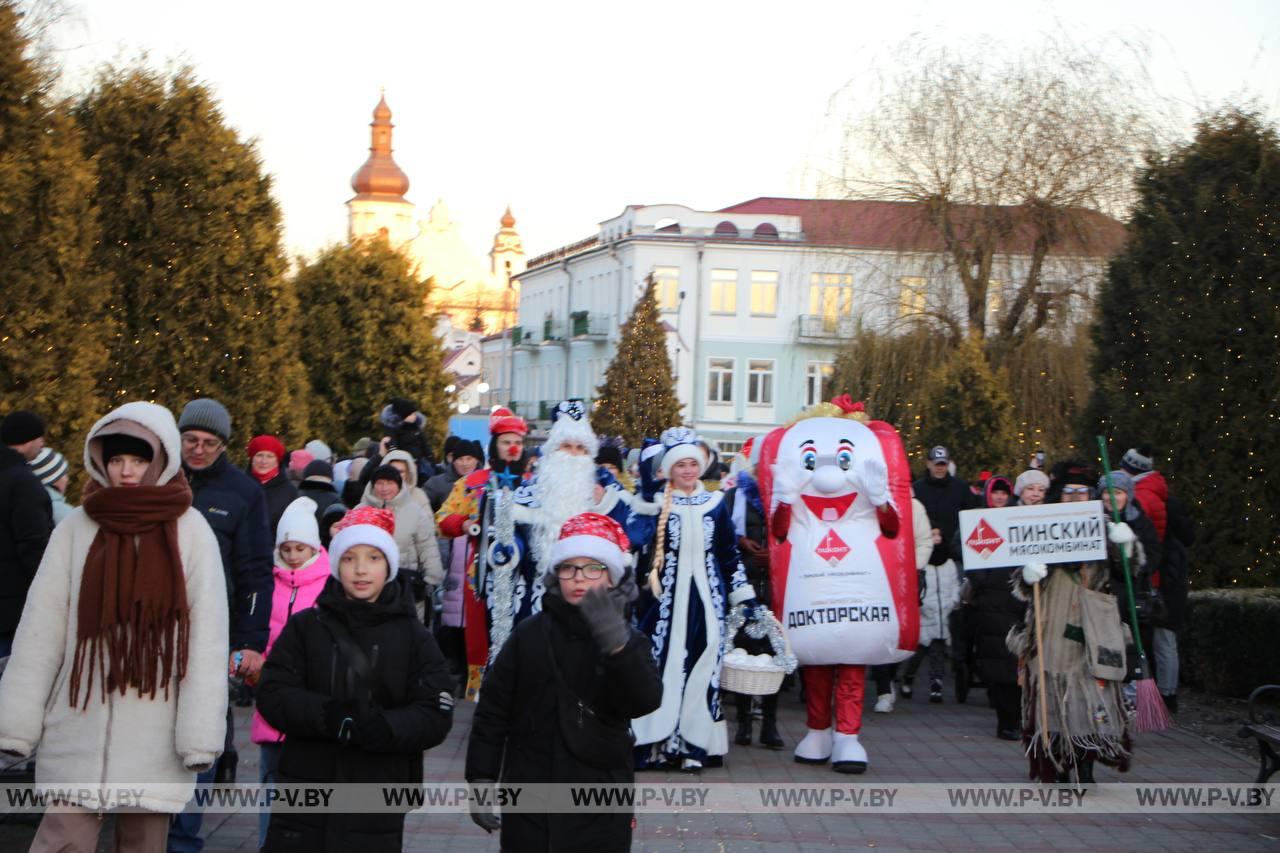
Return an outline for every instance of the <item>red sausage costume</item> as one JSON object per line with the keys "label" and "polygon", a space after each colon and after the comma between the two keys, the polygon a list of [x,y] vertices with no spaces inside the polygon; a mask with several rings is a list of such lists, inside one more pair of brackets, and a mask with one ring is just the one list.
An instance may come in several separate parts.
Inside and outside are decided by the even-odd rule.
{"label": "red sausage costume", "polygon": [[805,683],[808,733],[795,748],[796,761],[822,764],[830,759],[837,772],[860,773],[867,768],[867,752],[859,740],[866,665],[892,663],[906,659],[916,649],[919,627],[909,467],[898,433],[886,422],[868,421],[862,406],[845,396],[809,410],[790,426],[777,429],[766,435],[758,471],[762,499],[769,512],[773,607],[785,626]]}

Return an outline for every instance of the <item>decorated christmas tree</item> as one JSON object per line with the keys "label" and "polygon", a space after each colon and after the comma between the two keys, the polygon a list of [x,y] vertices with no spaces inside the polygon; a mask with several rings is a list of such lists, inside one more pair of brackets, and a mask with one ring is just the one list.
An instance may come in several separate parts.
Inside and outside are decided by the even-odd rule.
{"label": "decorated christmas tree", "polygon": [[99,311],[100,284],[88,264],[98,232],[87,201],[93,189],[93,169],[81,154],[78,131],[60,103],[50,95],[54,80],[31,59],[31,46],[14,3],[0,1],[0,199],[0,246],[4,246],[0,271],[0,410],[30,409],[47,420],[46,442],[75,460],[86,431],[106,409],[96,381],[110,327]]}
{"label": "decorated christmas tree", "polygon": [[403,397],[414,401],[427,418],[424,431],[430,448],[437,454],[446,426],[451,401],[444,389],[448,382],[442,369],[443,351],[430,319],[422,312],[428,285],[414,274],[411,263],[380,238],[330,248],[300,268],[295,279],[309,344],[302,350],[314,412],[323,413],[330,434],[349,443],[364,435],[377,435],[377,416],[390,397]]}
{"label": "decorated christmas tree", "polygon": [[929,374],[923,390],[923,407],[920,413],[920,443],[925,449],[939,444],[948,447],[962,477],[973,477],[980,469],[1013,470],[1016,434],[1010,401],[1004,384],[989,365],[978,340],[971,337],[963,340],[952,354]]}
{"label": "decorated christmas tree", "polygon": [[114,401],[151,399],[176,409],[195,396],[219,398],[232,413],[236,447],[256,432],[272,432],[293,443],[309,438],[303,374],[297,352],[302,337],[296,323],[297,301],[285,275],[286,260],[281,243],[281,215],[256,149],[226,124],[210,91],[185,70],[169,75],[138,67],[105,69],[73,110],[97,174],[91,198],[102,237],[92,259],[104,276],[106,312],[116,327],[101,382]]}
{"label": "decorated christmas tree", "polygon": [[1227,111],[1201,122],[1194,141],[1150,162],[1138,179],[1139,198],[1125,249],[1113,261],[1100,292],[1095,334],[1094,391],[1087,413],[1083,441],[1098,433],[1108,435],[1113,465],[1128,447],[1148,444],[1173,493],[1187,503],[1199,529],[1190,564],[1194,586],[1275,585],[1280,581],[1280,489],[1275,473],[1280,463],[1280,322],[1276,287],[1280,280],[1280,145],[1276,128],[1247,113]]}
{"label": "decorated christmas tree", "polygon": [[606,371],[603,384],[597,389],[596,409],[591,413],[592,426],[599,435],[621,438],[627,446],[637,447],[644,437],[656,437],[665,429],[681,422],[680,405],[675,395],[673,373],[657,303],[654,280],[650,276],[644,294],[637,300],[631,317],[623,327],[615,356]]}

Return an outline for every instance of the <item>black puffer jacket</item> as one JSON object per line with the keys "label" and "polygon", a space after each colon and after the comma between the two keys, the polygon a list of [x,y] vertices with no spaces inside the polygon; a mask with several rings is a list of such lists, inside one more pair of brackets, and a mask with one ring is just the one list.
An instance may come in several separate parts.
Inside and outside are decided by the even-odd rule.
{"label": "black puffer jacket", "polygon": [[[348,601],[336,579],[329,580],[313,607],[291,617],[270,651],[257,692],[257,705],[265,720],[286,735],[279,767],[280,782],[370,782],[421,784],[423,777],[423,751],[442,742],[452,725],[452,677],[433,638],[402,600],[405,591],[400,583],[388,583],[376,603]],[[272,814],[265,851],[357,851],[363,853],[401,850],[404,818],[401,814],[332,814],[317,812]],[[344,624],[373,667],[373,685],[363,685],[336,644],[325,619]],[[361,705],[352,742],[341,745],[331,725],[333,703],[353,703]]]}
{"label": "black puffer jacket", "polygon": [[966,579],[970,589],[969,624],[972,632],[976,672],[985,684],[1017,684],[1017,658],[1007,649],[1006,638],[1010,629],[1023,620],[1027,605],[1013,596],[1011,585],[1011,574],[1021,569],[1009,568],[994,569],[968,572]]}
{"label": "black puffer jacket", "polygon": [[320,480],[312,480],[308,479],[299,483],[297,487],[298,496],[311,498],[317,505],[316,515],[318,523],[322,518],[323,514],[326,509],[334,504],[341,503],[341,498],[331,482]]}
{"label": "black puffer jacket", "polygon": [[979,499],[973,495],[966,481],[951,475],[943,479],[936,479],[927,474],[923,478],[916,480],[912,488],[914,497],[924,505],[932,526],[941,532],[941,540],[934,548],[929,560],[930,565],[941,565],[949,558],[951,542],[958,531],[958,516],[960,511],[980,506]]}
{"label": "black puffer jacket", "polygon": [[39,565],[53,527],[51,503],[49,496],[21,454],[0,444],[0,632],[14,632],[19,623],[29,587]]}
{"label": "black puffer jacket", "polygon": [[285,510],[298,496],[297,487],[291,482],[285,469],[281,467],[275,477],[269,481],[261,485],[266,498],[269,528],[273,541],[281,518]]}
{"label": "black puffer jacket", "polygon": [[[620,725],[620,736],[630,744],[629,721],[655,710],[661,703],[662,685],[645,637],[636,631],[622,650],[610,656],[601,655],[579,610],[554,592],[546,594],[542,612],[518,624],[484,679],[471,730],[466,762],[466,779],[511,782],[576,782],[621,785],[634,783],[634,768],[629,759],[616,768],[602,770],[585,765],[572,755],[560,731],[554,680],[548,658],[548,639],[558,667],[569,688],[603,718]],[[503,815],[501,849],[506,853],[519,851],[605,853],[631,850],[631,815],[627,813],[511,814]]]}

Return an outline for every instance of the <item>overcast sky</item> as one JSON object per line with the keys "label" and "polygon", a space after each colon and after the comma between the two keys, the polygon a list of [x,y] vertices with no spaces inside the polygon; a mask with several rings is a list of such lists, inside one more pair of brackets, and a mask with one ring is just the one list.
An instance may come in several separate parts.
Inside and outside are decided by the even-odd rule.
{"label": "overcast sky", "polygon": [[946,44],[985,36],[1018,47],[1059,26],[1079,41],[1142,42],[1158,91],[1193,112],[1196,107],[1252,96],[1273,117],[1280,115],[1280,4],[1271,0],[1080,0],[1064,3],[912,0],[876,4],[852,0],[768,2],[692,0],[635,4],[588,2],[335,2],[136,0],[62,0],[70,12],[53,36],[70,90],[84,89],[99,63],[146,56],[151,64],[188,63],[217,92],[228,122],[257,142],[284,212],[290,252],[308,254],[344,236],[350,177],[367,156],[369,117],[383,87],[394,114],[396,159],[412,180],[408,196],[424,218],[435,199],[443,197],[477,253],[487,252],[503,208],[510,202],[530,256],[581,238],[629,203],[675,202],[710,210],[760,195],[811,195],[818,163],[830,144],[827,104],[833,94],[912,33]]}

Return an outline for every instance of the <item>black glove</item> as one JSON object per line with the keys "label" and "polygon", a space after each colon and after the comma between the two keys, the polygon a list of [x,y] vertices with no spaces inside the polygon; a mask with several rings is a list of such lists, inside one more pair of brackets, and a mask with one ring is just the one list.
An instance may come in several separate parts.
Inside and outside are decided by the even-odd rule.
{"label": "black glove", "polygon": [[917,572],[918,586],[918,603],[922,605],[925,598],[927,587],[927,572],[923,569],[919,569]]}
{"label": "black glove", "polygon": [[382,751],[390,744],[393,736],[389,725],[380,709],[370,702],[360,702],[354,707],[355,726],[354,737],[360,745],[374,751]]}
{"label": "black glove", "polygon": [[593,589],[584,596],[579,606],[583,616],[599,648],[606,654],[612,654],[626,644],[630,636],[630,629],[622,615],[615,600],[608,592],[598,589]]}
{"label": "black glove", "polygon": [[491,780],[473,780],[471,797],[469,803],[471,821],[489,834],[501,828],[501,820],[496,811],[496,799],[495,782]]}
{"label": "black glove", "polygon": [[353,703],[330,700],[323,705],[324,726],[326,732],[341,744],[349,744],[355,739],[356,719],[357,713]]}

